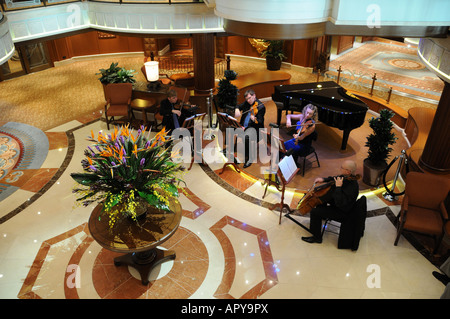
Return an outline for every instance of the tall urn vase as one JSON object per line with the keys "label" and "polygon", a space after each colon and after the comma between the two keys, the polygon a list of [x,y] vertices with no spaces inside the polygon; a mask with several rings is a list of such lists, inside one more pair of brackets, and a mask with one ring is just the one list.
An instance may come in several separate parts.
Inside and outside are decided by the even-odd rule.
{"label": "tall urn vase", "polygon": [[375,165],[371,163],[372,162],[367,159],[365,159],[363,163],[363,182],[368,185],[372,186],[377,187],[382,183],[382,178],[383,174],[386,169],[387,165],[383,163],[382,165]]}

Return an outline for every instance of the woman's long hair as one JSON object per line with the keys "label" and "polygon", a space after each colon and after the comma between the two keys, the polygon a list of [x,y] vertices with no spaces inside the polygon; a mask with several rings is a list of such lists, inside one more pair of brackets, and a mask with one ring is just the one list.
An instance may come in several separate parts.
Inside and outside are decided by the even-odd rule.
{"label": "woman's long hair", "polygon": [[302,116],[303,121],[306,117],[306,113],[308,109],[310,109],[314,111],[314,113],[312,117],[312,120],[315,122],[317,122],[318,118],[318,111],[316,106],[312,104],[308,104],[303,108],[302,112],[303,118]]}

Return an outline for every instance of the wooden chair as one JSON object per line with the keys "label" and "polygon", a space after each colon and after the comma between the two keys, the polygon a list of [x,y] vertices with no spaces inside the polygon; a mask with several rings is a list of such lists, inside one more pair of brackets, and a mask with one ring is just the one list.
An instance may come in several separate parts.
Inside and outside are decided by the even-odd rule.
{"label": "wooden chair", "polygon": [[[169,84],[178,86],[182,86],[190,88],[192,87],[193,88],[195,84],[194,71],[188,71],[186,72],[178,73],[174,73],[170,75],[169,75],[165,73],[160,73],[160,82],[165,85]],[[145,66],[141,66],[141,72],[143,73],[145,78],[147,79],[146,75]],[[143,62],[151,61],[151,57],[146,57]]]}
{"label": "wooden chair", "polygon": [[[305,153],[305,154],[299,156],[299,160],[303,159],[302,168],[302,176],[304,176],[306,163],[306,159],[312,155],[315,155],[315,160],[317,163],[318,167],[320,167],[320,164],[317,153],[316,154],[315,148],[311,145]],[[314,134],[313,138],[313,141],[316,141],[318,135],[316,131],[310,134]]]}
{"label": "wooden chair", "polygon": [[[320,167],[320,163],[315,148],[311,145],[305,153],[305,154],[298,156],[298,158],[296,164],[297,164],[299,160],[302,160],[302,176],[304,176],[306,164],[306,160],[312,155],[315,155],[315,160],[317,163],[318,167]],[[285,140],[281,138],[277,138],[279,139],[279,146],[280,152],[284,154],[288,153],[289,155],[289,150],[286,150],[284,144]],[[318,133],[314,132],[311,134],[314,134],[313,140],[317,140],[317,134]]]}
{"label": "wooden chair", "polygon": [[[166,85],[173,84],[173,81],[168,78],[166,74],[158,74],[161,76],[166,76],[166,78],[160,78],[159,80],[162,84]],[[144,78],[145,78],[147,82],[149,82],[147,76],[145,68],[145,66],[142,66],[141,69],[142,74],[143,72]]]}
{"label": "wooden chair", "polygon": [[124,123],[129,123],[131,116],[131,109],[130,107],[132,95],[132,83],[115,83],[106,85],[105,90],[106,99],[105,110],[105,115],[108,131],[109,129],[109,124],[116,121],[114,117],[125,117]]}
{"label": "wooden chair", "polygon": [[444,232],[444,224],[449,217],[445,205],[445,201],[448,196],[450,189],[450,180],[442,176],[416,172],[409,172],[406,177],[406,181],[405,192],[397,222],[397,234],[394,245],[397,245],[401,234],[406,231],[414,232],[432,236],[435,241],[434,253],[436,253],[440,245]]}
{"label": "wooden chair", "polygon": [[186,87],[176,86],[170,86],[169,90],[174,90],[177,92],[177,96],[179,100],[180,100],[184,103],[188,103],[190,98],[190,95],[187,88]]}
{"label": "wooden chair", "polygon": [[190,71],[186,73],[177,73],[173,74],[170,76],[166,75],[168,79],[172,81],[174,85],[188,87],[190,88],[195,86],[195,79],[193,73],[193,71]]}

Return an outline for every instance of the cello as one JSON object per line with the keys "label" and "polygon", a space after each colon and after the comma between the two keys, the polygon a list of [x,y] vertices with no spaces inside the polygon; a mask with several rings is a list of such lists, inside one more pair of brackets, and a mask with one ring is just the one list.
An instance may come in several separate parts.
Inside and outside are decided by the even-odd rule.
{"label": "cello", "polygon": [[305,194],[297,205],[297,209],[301,215],[305,215],[318,205],[322,204],[321,197],[327,193],[335,183],[335,178],[342,177],[346,180],[358,180],[362,177],[358,174],[356,175],[344,175],[332,176],[332,180],[319,185],[318,186],[314,183],[310,189]]}

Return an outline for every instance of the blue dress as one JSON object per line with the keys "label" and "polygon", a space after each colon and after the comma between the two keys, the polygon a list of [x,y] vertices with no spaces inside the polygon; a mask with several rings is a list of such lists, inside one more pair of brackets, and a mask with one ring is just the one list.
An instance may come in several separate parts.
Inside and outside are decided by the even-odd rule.
{"label": "blue dress", "polygon": [[[310,134],[307,136],[302,140],[298,141],[297,146],[295,143],[296,139],[294,138],[291,139],[285,142],[284,144],[286,151],[293,149],[293,153],[292,154],[296,161],[299,156],[303,156],[307,155],[308,150],[312,143],[312,140],[313,134]],[[302,122],[298,120],[296,128],[297,132],[301,127]],[[306,123],[310,121],[313,123],[311,119],[309,119],[304,122]]]}

